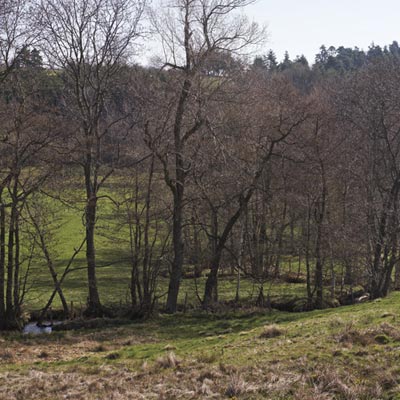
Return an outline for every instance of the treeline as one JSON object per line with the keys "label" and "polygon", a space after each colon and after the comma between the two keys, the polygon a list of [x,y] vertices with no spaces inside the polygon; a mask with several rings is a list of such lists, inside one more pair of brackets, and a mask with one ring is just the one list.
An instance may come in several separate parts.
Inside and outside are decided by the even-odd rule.
{"label": "treeline", "polygon": [[378,45],[371,44],[366,52],[358,48],[346,48],[341,46],[336,49],[334,46],[327,47],[323,44],[311,64],[304,55],[297,56],[292,61],[288,52],[285,52],[284,59],[279,63],[273,50],[270,50],[264,55],[254,57],[253,67],[271,71],[269,72],[277,71],[281,72],[291,68],[296,68],[297,65],[316,72],[322,72],[343,73],[355,70],[364,66],[368,63],[380,60],[393,58],[398,59],[400,56],[400,48],[397,41],[393,41],[390,45],[382,47]]}
{"label": "treeline", "polygon": [[301,90],[308,91],[312,89],[316,82],[320,79],[326,79],[327,75],[343,75],[355,71],[364,67],[369,64],[381,61],[398,60],[400,56],[400,49],[397,41],[393,41],[392,44],[383,47],[373,44],[370,45],[367,51],[362,50],[358,48],[348,48],[341,46],[337,48],[333,46],[327,47],[322,45],[319,52],[315,55],[315,59],[310,63],[304,55],[298,56],[291,60],[288,52],[285,52],[284,59],[279,62],[273,50],[269,50],[265,55],[260,55],[255,57],[252,64],[253,68],[262,70],[271,73],[284,73],[289,75],[294,84]]}
{"label": "treeline", "polygon": [[[204,291],[198,295],[202,306],[208,308],[217,302],[219,276],[224,270],[253,280],[258,286],[257,305],[267,305],[264,288],[280,277],[287,264],[293,265],[294,279],[305,278],[307,294],[304,308],[324,307],[342,294],[362,285],[372,298],[381,297],[400,285],[399,247],[400,133],[400,62],[396,41],[388,48],[371,47],[367,53],[358,50],[323,48],[311,68],[304,57],[278,63],[271,52],[248,65],[241,56],[264,39],[264,30],[236,14],[249,0],[176,0],[164,12],[146,11],[144,2],[132,0],[46,0],[38,2],[0,0],[0,154],[0,329],[9,329],[18,326],[33,264],[39,257],[49,271],[54,289],[42,315],[58,295],[66,316],[71,312],[62,285],[78,252],[85,250],[88,294],[86,316],[103,316],[109,312],[100,299],[97,282],[96,235],[101,207],[113,203],[115,232],[108,232],[108,239],[130,257],[130,315],[150,315],[158,299],[161,276],[169,280],[164,309],[171,314],[177,311],[181,280],[185,274],[198,278],[207,273]],[[52,251],[55,239],[51,201],[68,202],[81,211],[85,235],[61,272]],[[157,67],[139,67],[132,60],[138,41],[150,28],[163,50]],[[74,203],[73,198],[78,191],[83,197]]]}

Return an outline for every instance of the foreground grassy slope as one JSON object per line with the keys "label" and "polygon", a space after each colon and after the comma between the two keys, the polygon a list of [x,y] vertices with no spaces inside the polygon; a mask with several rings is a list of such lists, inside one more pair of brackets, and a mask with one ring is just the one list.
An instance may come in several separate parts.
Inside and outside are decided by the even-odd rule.
{"label": "foreground grassy slope", "polygon": [[0,399],[95,399],[99,398],[118,399],[188,399],[211,398],[270,399],[400,399],[400,293],[394,293],[386,299],[358,305],[307,313],[261,312],[257,310],[243,314],[191,314],[172,316],[161,316],[150,321],[95,330],[55,333],[49,336],[33,337],[14,335],[1,337],[0,364]]}

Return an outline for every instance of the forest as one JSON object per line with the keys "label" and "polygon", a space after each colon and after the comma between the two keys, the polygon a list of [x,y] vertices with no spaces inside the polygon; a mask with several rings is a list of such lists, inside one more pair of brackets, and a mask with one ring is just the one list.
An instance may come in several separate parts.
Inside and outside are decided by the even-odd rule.
{"label": "forest", "polygon": [[[290,283],[305,283],[305,293],[294,304],[300,310],[322,308],[356,300],[352,292],[361,290],[373,299],[385,296],[400,285],[397,212],[400,183],[399,97],[400,51],[397,41],[383,48],[373,45],[366,51],[322,46],[311,67],[304,56],[278,62],[272,51],[245,61],[243,54],[264,40],[265,33],[261,27],[236,17],[234,12],[248,1],[177,2],[177,8],[168,10],[172,28],[159,15],[151,17],[167,58],[158,67],[142,67],[130,61],[135,43],[144,34],[144,3],[125,1],[69,1],[36,5],[38,32],[27,31],[27,2],[5,2],[2,24],[1,118],[0,253],[0,319],[3,329],[18,326],[26,296],[36,288],[35,274],[46,275],[53,287],[47,310],[56,296],[68,318],[70,301],[62,289],[70,269],[87,269],[85,316],[98,317],[113,313],[101,301],[97,284],[98,254],[103,246],[117,250],[109,262],[130,264],[126,285],[130,297],[113,301],[126,303],[132,316],[150,315],[156,305],[170,314],[177,312],[181,279],[206,277],[203,289],[195,288],[199,307],[212,308],[218,301],[218,283],[220,275],[233,275],[239,288],[241,278],[254,282],[256,305],[270,307],[269,287],[283,278]],[[70,210],[81,219],[73,239],[60,235]]]}
{"label": "forest", "polygon": [[[94,384],[92,394],[71,394],[71,398],[203,398],[222,397],[306,399],[397,399],[396,353],[384,357],[382,344],[396,350],[400,335],[394,303],[400,289],[399,207],[400,191],[400,47],[396,41],[383,47],[372,43],[367,50],[322,45],[314,60],[286,54],[281,62],[268,47],[266,28],[248,20],[241,10],[254,0],[175,0],[152,6],[143,0],[0,0],[0,329],[11,350],[0,353],[0,385],[8,399],[15,399],[7,372],[7,362],[23,375],[14,345],[43,348],[38,357],[45,360],[37,376],[29,376],[19,393],[28,397],[32,382],[38,383],[37,397],[46,385],[46,371],[52,371],[52,345],[98,341],[95,353],[108,352],[104,362],[86,355],[65,360],[60,374],[76,374],[75,367],[89,361],[86,373],[95,375],[108,362],[112,379],[113,360],[131,360],[130,368],[150,381],[161,377],[136,360],[150,360],[159,370],[175,370],[170,389],[141,386],[139,393],[118,392],[120,397],[111,397],[108,384]],[[256,340],[272,340],[276,355],[284,342],[291,347],[302,328],[309,333],[293,351],[299,361],[295,366],[287,353],[274,360],[283,371],[275,377],[261,369],[271,382],[259,388],[257,371],[243,372],[234,361],[253,346],[242,341],[256,331]],[[342,369],[336,373],[320,367],[318,356],[307,353],[310,339],[320,329],[334,345],[343,345],[345,349],[328,348],[329,357],[344,357]],[[26,339],[13,333],[32,321],[42,326],[54,319],[67,330],[75,325],[95,330],[72,337],[56,332],[49,338]],[[371,370],[373,380],[364,380],[366,365],[353,364],[361,376],[349,375],[344,354],[354,348],[355,356],[376,357],[378,365],[389,364],[385,378]],[[217,372],[194,379],[201,386],[177,393],[179,374],[190,387],[191,378],[183,375],[196,369],[188,354]],[[138,55],[152,41],[156,43],[151,63],[143,66]],[[136,326],[157,338],[146,347],[144,337],[127,339]],[[174,335],[181,346],[181,359],[175,355]],[[117,375],[123,388],[129,377]],[[290,379],[288,370],[301,374]],[[164,349],[169,353],[163,358],[157,357]]]}

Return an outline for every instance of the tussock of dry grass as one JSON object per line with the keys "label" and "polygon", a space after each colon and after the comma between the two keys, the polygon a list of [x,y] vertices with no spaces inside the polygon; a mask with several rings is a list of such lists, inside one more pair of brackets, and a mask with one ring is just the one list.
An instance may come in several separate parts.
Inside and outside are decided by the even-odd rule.
{"label": "tussock of dry grass", "polygon": [[173,352],[169,352],[167,355],[159,357],[156,360],[156,365],[161,368],[167,369],[168,368],[176,368],[181,362]]}
{"label": "tussock of dry grass", "polygon": [[363,329],[357,328],[351,323],[345,326],[345,328],[336,336],[336,340],[341,343],[349,345],[353,345],[353,344],[365,346],[371,345],[375,343],[386,344],[391,341],[389,340],[400,341],[400,330],[394,326],[385,322],[377,326],[372,328]]}
{"label": "tussock of dry grass", "polygon": [[280,336],[284,334],[284,331],[281,329],[276,325],[268,325],[266,326],[265,326],[261,334],[260,333],[260,338],[266,339],[269,338],[274,338]]}
{"label": "tussock of dry grass", "polygon": [[321,394],[328,393],[337,397],[335,398],[350,400],[357,400],[362,398],[375,399],[381,398],[383,393],[382,386],[377,382],[371,386],[362,381],[358,382],[351,378],[349,375],[339,374],[337,370],[327,368],[319,373],[316,378],[316,391]]}
{"label": "tussock of dry grass", "polygon": [[342,327],[346,325],[345,321],[341,318],[339,317],[335,317],[331,319],[330,319],[328,323],[330,328]]}
{"label": "tussock of dry grass", "polygon": [[355,400],[359,398],[359,394],[356,386],[348,382],[345,382],[343,378],[333,369],[324,369],[317,374],[313,379],[313,385],[319,394],[327,393],[332,394],[336,394],[340,398],[344,398],[350,400]]}
{"label": "tussock of dry grass", "polygon": [[198,394],[201,395],[209,397],[214,396],[215,396],[215,394],[212,389],[212,387],[214,384],[215,383],[211,380],[206,378],[203,381],[200,388],[199,387]]}
{"label": "tussock of dry grass", "polygon": [[395,314],[391,312],[384,312],[381,316],[381,318],[392,318],[394,322],[396,319],[396,314]]}
{"label": "tussock of dry grass", "polygon": [[14,355],[11,351],[5,350],[0,352],[0,361],[9,362],[13,361],[14,359]]}
{"label": "tussock of dry grass", "polygon": [[225,391],[225,395],[231,398],[239,396],[243,394],[248,390],[248,386],[246,382],[245,382],[240,374],[236,373],[231,375],[230,378],[228,385]]}
{"label": "tussock of dry grass", "polygon": [[116,352],[114,352],[107,354],[105,357],[106,359],[111,360],[115,360],[119,358],[120,358],[120,354]]}
{"label": "tussock of dry grass", "polygon": [[172,344],[168,344],[162,349],[166,351],[171,351],[176,350],[176,346],[170,345]]}
{"label": "tussock of dry grass", "polygon": [[103,352],[108,351],[107,347],[102,344],[100,344],[96,346],[91,350],[94,352]]}
{"label": "tussock of dry grass", "polygon": [[346,345],[350,346],[354,344],[365,346],[367,346],[373,343],[374,341],[370,334],[367,334],[362,331],[358,329],[352,328],[350,329],[346,328],[346,329],[342,331],[339,335],[336,336],[337,341],[340,343],[346,344]]}
{"label": "tussock of dry grass", "polygon": [[211,364],[217,361],[218,360],[218,356],[215,352],[211,353],[206,352],[201,354],[197,357],[198,362],[202,363]]}

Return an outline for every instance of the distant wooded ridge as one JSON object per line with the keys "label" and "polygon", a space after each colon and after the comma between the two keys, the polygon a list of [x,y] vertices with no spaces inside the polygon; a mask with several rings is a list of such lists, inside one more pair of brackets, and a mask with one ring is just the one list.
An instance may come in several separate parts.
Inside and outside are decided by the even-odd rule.
{"label": "distant wooded ridge", "polygon": [[264,54],[256,56],[253,62],[253,66],[272,71],[283,71],[289,68],[298,66],[308,67],[318,71],[333,71],[340,72],[351,71],[359,68],[370,62],[385,58],[400,58],[400,49],[397,41],[394,41],[390,44],[382,47],[373,43],[369,46],[368,50],[364,50],[354,47],[355,48],[340,46],[338,47],[321,45],[319,52],[315,56],[314,60],[309,60],[303,55],[299,55],[291,59],[288,52],[285,52],[284,59],[279,62],[273,50],[270,50]]}

